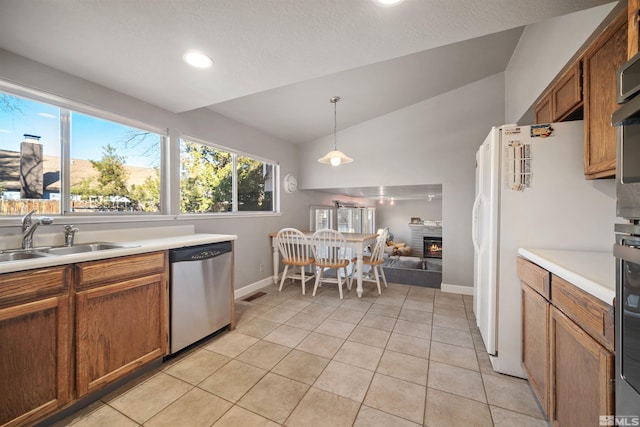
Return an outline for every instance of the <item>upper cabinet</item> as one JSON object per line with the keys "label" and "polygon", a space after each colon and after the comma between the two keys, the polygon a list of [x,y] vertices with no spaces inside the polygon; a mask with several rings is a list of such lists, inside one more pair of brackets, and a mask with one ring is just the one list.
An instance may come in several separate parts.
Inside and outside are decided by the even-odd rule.
{"label": "upper cabinet", "polygon": [[562,76],[551,92],[551,96],[553,107],[553,121],[561,121],[569,117],[583,104],[582,75],[582,69],[581,62],[578,61]]}
{"label": "upper cabinet", "polygon": [[537,124],[545,123],[549,123],[553,122],[552,99],[551,93],[547,93],[536,105],[535,112],[535,119]]}
{"label": "upper cabinet", "polygon": [[627,58],[629,59],[639,52],[640,38],[640,0],[628,0],[628,39]]}
{"label": "upper cabinet", "polygon": [[618,107],[616,100],[616,70],[627,61],[627,10],[617,17],[586,51],[583,60],[585,94],[584,92],[584,113],[585,127],[584,172],[587,179],[615,177],[616,149],[616,130],[611,124],[611,115]]}
{"label": "upper cabinet", "polygon": [[535,107],[536,124],[571,120],[584,119],[584,173],[586,179],[610,178],[615,176],[616,151],[616,130],[611,124],[611,115],[618,107],[616,100],[616,70],[625,63],[629,57],[638,52],[639,40],[638,28],[640,0],[630,0],[628,5],[584,51],[578,59],[561,75],[556,78],[547,92],[540,98]]}
{"label": "upper cabinet", "polygon": [[545,123],[556,122],[571,119],[576,112],[582,107],[583,99],[581,62],[577,61],[572,67],[561,76],[546,95],[537,103],[535,112],[536,116],[536,123]]}

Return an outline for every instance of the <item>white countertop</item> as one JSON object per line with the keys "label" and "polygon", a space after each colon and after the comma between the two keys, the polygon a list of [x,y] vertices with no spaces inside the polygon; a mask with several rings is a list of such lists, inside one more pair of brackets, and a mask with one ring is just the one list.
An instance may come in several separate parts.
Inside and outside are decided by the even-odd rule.
{"label": "white countertop", "polygon": [[581,289],[608,304],[613,305],[615,294],[615,258],[611,252],[599,252],[519,248],[518,254],[554,274],[566,280]]}
{"label": "white countertop", "polygon": [[138,239],[140,236],[129,231],[130,236],[134,236],[139,240],[127,240],[121,233],[110,231],[111,239],[105,239],[102,235],[100,240],[93,240],[125,244],[131,247],[73,254],[52,256],[5,262],[0,262],[0,273],[20,271],[75,263],[137,254],[196,245],[219,242],[237,240],[237,235],[217,234],[193,234],[158,236],[158,234],[150,234],[158,237]]}

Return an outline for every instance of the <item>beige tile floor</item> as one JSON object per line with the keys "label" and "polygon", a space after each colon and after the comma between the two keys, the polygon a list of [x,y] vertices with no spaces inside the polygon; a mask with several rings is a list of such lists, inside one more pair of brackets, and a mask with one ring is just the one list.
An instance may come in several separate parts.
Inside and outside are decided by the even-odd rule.
{"label": "beige tile floor", "polygon": [[131,383],[57,424],[61,426],[204,426],[227,427],[276,426],[385,426],[448,426],[548,426],[526,381],[495,373],[491,368],[473,317],[471,297],[445,293],[433,289],[392,284],[379,297],[374,285],[366,284],[363,297],[358,299],[354,291],[345,291],[345,300],[339,300],[336,286],[326,285],[314,296],[302,296],[299,284],[290,283],[280,293],[274,285],[264,288],[267,294],[250,302],[236,302],[237,328],[216,337],[166,363],[159,369]]}

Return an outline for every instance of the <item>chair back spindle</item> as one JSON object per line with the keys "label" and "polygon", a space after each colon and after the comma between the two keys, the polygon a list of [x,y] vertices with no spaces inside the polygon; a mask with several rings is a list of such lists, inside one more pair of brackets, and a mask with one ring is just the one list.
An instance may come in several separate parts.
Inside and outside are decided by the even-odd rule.
{"label": "chair back spindle", "polygon": [[[282,258],[282,261],[285,267],[280,284],[279,290],[281,291],[286,278],[300,279],[302,287],[302,294],[305,295],[305,287],[306,281],[314,277],[313,273],[307,276],[304,271],[305,266],[314,264],[315,260],[311,254],[310,241],[302,232],[294,228],[284,228],[277,233],[276,238],[278,248]],[[300,270],[299,274],[294,273],[296,268]],[[293,270],[289,273],[289,266]]]}

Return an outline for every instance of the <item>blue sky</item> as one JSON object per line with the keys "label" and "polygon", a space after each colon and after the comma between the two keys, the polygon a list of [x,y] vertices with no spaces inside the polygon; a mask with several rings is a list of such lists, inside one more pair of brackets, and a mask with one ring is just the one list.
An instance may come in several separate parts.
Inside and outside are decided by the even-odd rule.
{"label": "blue sky", "polygon": [[[77,159],[100,160],[105,146],[109,144],[115,147],[119,155],[124,155],[126,164],[131,165],[149,167],[159,166],[159,150],[157,159],[144,154],[144,147],[125,147],[123,142],[132,128],[104,120],[91,117],[76,113],[72,113],[71,140],[71,157]],[[60,131],[59,108],[52,106],[21,98],[11,96],[12,100],[18,104],[21,112],[8,112],[0,109],[0,149],[15,151],[20,151],[20,142],[24,139],[23,134],[37,135],[41,137],[40,141],[43,145],[45,155],[60,156]],[[145,143],[153,139],[146,138]]]}

